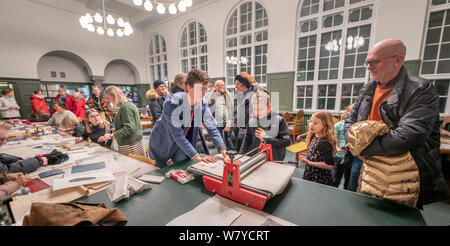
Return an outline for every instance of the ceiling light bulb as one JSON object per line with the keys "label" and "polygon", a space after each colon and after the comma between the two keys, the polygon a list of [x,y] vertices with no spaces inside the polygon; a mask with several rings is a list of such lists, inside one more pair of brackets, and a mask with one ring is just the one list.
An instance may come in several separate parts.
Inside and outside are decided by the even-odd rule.
{"label": "ceiling light bulb", "polygon": [[127,33],[128,31],[131,35],[134,31],[129,22],[127,22],[125,24],[124,31],[127,30]]}
{"label": "ceiling light bulb", "polygon": [[114,31],[112,29],[108,29],[107,31],[107,35],[111,37],[115,36],[114,35]]}
{"label": "ceiling light bulb", "polygon": [[184,0],[185,3],[187,7],[191,7],[192,5],[192,0]]}
{"label": "ceiling light bulb", "polygon": [[89,14],[91,13],[87,13],[86,15],[86,19],[87,23],[93,23],[93,17]]}
{"label": "ceiling light bulb", "polygon": [[104,33],[104,29],[101,27],[97,27],[97,32],[99,35],[103,35]]}
{"label": "ceiling light bulb", "polygon": [[95,27],[91,24],[88,24],[88,28],[87,26],[88,31],[93,32],[95,31]]}
{"label": "ceiling light bulb", "polygon": [[154,10],[153,9],[153,4],[148,0],[144,3],[144,6],[145,10],[150,11]]}
{"label": "ceiling light bulb", "polygon": [[174,4],[171,4],[168,9],[170,14],[176,14],[177,13],[177,9]]}
{"label": "ceiling light bulb", "polygon": [[115,24],[115,20],[112,16],[112,15],[109,14],[106,19],[107,23],[111,25],[114,25]]}
{"label": "ceiling light bulb", "polygon": [[160,14],[164,14],[165,12],[165,7],[161,4],[160,3],[157,7],[157,12]]}
{"label": "ceiling light bulb", "polygon": [[180,1],[178,5],[178,10],[181,12],[185,12],[187,8],[186,3],[184,1]]}
{"label": "ceiling light bulb", "polygon": [[116,32],[117,36],[122,37],[123,37],[123,31],[120,29],[119,28]]}
{"label": "ceiling light bulb", "polygon": [[102,23],[103,19],[103,17],[98,13],[96,13],[94,17],[94,20],[98,23]]}
{"label": "ceiling light bulb", "polygon": [[87,24],[88,25],[86,21],[86,17],[84,16],[83,16],[79,18],[80,26],[81,24],[82,28],[87,28]]}
{"label": "ceiling light bulb", "polygon": [[125,25],[125,24],[124,20],[120,17],[117,22],[117,25],[120,27],[124,27]]}
{"label": "ceiling light bulb", "polygon": [[143,2],[143,0],[133,0],[133,3],[138,6],[141,6]]}

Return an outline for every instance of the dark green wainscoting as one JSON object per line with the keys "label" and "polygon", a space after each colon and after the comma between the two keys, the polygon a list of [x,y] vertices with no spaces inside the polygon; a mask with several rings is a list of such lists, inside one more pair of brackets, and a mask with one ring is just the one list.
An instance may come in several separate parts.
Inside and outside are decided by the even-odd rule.
{"label": "dark green wainscoting", "polygon": [[[13,78],[12,78],[0,78],[0,82],[7,82],[13,84],[14,88],[13,88],[16,101],[20,107],[20,113],[22,118],[27,119],[31,119],[32,110],[31,103],[29,99],[30,93],[31,95],[35,89],[40,89],[40,85],[41,81],[38,79]],[[0,92],[1,96],[3,96]]]}
{"label": "dark green wainscoting", "polygon": [[293,105],[294,80],[295,76],[295,72],[294,71],[290,72],[287,72],[267,74],[267,88],[269,92],[279,92],[279,111],[282,112],[292,111]]}

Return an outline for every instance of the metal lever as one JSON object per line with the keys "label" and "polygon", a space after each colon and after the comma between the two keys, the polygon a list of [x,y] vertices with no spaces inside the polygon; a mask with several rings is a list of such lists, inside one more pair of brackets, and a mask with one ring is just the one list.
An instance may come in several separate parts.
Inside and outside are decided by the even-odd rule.
{"label": "metal lever", "polygon": [[238,153],[236,151],[232,150],[228,151],[225,153],[230,157],[231,165],[233,162],[234,158]]}

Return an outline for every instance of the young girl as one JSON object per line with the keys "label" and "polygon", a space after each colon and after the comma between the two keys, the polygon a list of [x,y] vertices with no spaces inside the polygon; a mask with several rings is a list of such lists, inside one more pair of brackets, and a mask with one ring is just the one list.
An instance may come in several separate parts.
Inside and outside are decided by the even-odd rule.
{"label": "young girl", "polygon": [[307,157],[300,157],[300,161],[306,164],[305,170],[303,176],[304,179],[318,183],[334,186],[332,174],[332,170],[334,166],[334,159],[336,151],[336,147],[337,141],[334,132],[334,127],[331,113],[327,111],[319,111],[314,113],[309,121],[309,133],[306,140],[306,143],[309,147]]}
{"label": "young girl", "polygon": [[76,137],[76,142],[80,142],[84,139],[85,140],[91,139],[90,140],[103,146],[110,147],[112,140],[110,139],[106,141],[104,135],[107,133],[111,133],[113,129],[113,125],[108,122],[103,120],[99,112],[95,109],[90,109],[86,111],[86,117],[87,121],[85,130],[81,137]]}
{"label": "young girl", "polygon": [[85,130],[85,128],[82,124],[78,122],[76,118],[71,116],[65,116],[62,121],[59,129],[65,132],[70,134],[75,137],[81,137]]}

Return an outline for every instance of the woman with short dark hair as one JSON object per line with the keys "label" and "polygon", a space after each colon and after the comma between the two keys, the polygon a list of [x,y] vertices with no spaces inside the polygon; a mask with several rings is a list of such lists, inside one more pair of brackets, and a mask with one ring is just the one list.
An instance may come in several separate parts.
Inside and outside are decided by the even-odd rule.
{"label": "woman with short dark hair", "polygon": [[19,110],[20,108],[15,100],[13,90],[10,88],[2,88],[2,93],[4,96],[0,98],[0,112],[3,120],[4,119],[20,119],[20,114]]}

